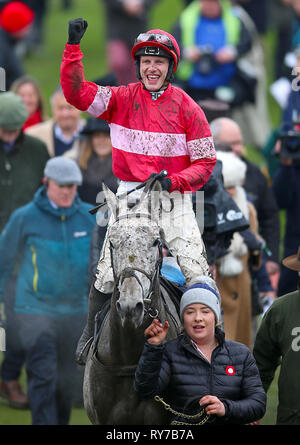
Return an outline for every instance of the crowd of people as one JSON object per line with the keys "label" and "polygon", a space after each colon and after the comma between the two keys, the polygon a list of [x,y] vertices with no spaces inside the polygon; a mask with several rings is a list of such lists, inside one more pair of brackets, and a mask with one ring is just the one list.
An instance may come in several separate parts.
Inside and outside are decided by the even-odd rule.
{"label": "crowd of people", "polygon": [[[60,81],[49,98],[51,116],[47,115],[42,83],[24,70],[23,58],[43,44],[47,1],[19,1],[0,1],[0,67],[5,70],[5,88],[0,93],[0,281],[0,325],[4,324],[7,338],[1,366],[0,397],[6,398],[12,407],[31,410],[34,425],[68,424],[73,403],[82,404],[83,367],[75,363],[78,351],[94,334],[94,318],[112,294],[114,282],[107,229],[89,210],[95,206],[104,183],[116,194],[127,192],[163,169],[169,173],[159,181],[165,197],[173,196],[173,227],[169,226],[170,217],[161,220],[169,255],[176,264],[168,262],[168,278],[184,288],[179,308],[183,332],[176,340],[165,342],[168,324],[155,319],[145,332],[145,348],[137,368],[134,386],[142,400],[157,394],[165,396],[180,410],[203,405],[207,414],[215,417],[215,423],[259,423],[266,411],[266,394],[280,363],[278,424],[300,424],[299,386],[296,371],[299,364],[300,178],[299,92],[293,87],[292,71],[300,62],[299,39],[300,5],[298,0],[277,0],[272,3],[260,0],[185,0],[178,18],[170,30],[150,29],[150,12],[160,0],[106,0],[102,2],[106,13],[106,49],[109,74],[95,81],[85,80],[80,43],[86,32],[93,32],[83,18],[69,20],[67,42],[61,42],[62,59]],[[205,217],[203,231],[190,198],[205,188],[221,164],[222,176],[219,185],[232,207],[214,208],[214,235],[223,223],[232,225],[213,259],[207,254]],[[267,33],[270,15],[276,24],[278,44],[274,53],[273,80],[285,79],[291,87],[282,91],[282,114],[278,127],[272,128],[267,102],[267,70],[263,37]],[[253,147],[265,160],[265,168],[250,161],[246,147]],[[19,384],[23,366],[26,370],[27,391]],[[64,1],[61,5],[72,13],[72,2]],[[208,368],[213,370],[213,384],[208,377]],[[237,224],[242,217],[247,226]],[[282,381],[288,379],[290,390]],[[284,224],[280,211],[285,210]]]}

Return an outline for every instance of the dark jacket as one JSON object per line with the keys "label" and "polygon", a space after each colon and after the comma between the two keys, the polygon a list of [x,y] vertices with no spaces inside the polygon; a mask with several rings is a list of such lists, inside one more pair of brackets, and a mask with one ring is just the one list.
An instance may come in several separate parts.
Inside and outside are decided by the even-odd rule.
{"label": "dark jacket", "polygon": [[128,45],[133,45],[135,39],[139,34],[148,31],[149,13],[150,9],[158,0],[144,0],[143,3],[145,4],[144,11],[140,16],[134,16],[130,15],[126,12],[122,3],[120,0],[104,0],[106,11],[107,35],[108,40],[124,40]]}
{"label": "dark jacket", "polygon": [[6,90],[9,90],[11,85],[16,79],[25,74],[24,69],[20,60],[17,56],[15,52],[15,41],[0,27],[0,67],[5,70],[5,86]]}
{"label": "dark jacket", "polygon": [[[273,189],[279,208],[285,210],[286,221],[285,228],[283,257],[286,257],[295,254],[300,243],[300,165],[286,166],[280,164],[280,165],[273,178]],[[281,270],[277,293],[280,296],[297,289],[298,277],[298,273],[285,267],[285,266],[281,264]]]}
{"label": "dark jacket", "polygon": [[299,377],[300,361],[300,292],[296,291],[276,299],[265,315],[256,336],[254,347],[254,356],[257,362],[264,389],[267,392],[275,375],[275,371],[281,364],[278,382],[278,391],[277,424],[296,425],[300,425],[300,381]]}
{"label": "dark jacket", "polygon": [[22,133],[15,143],[13,149],[8,153],[5,152],[0,143],[0,233],[12,212],[19,207],[24,205],[33,199],[34,194],[42,183],[44,172],[44,168],[49,156],[46,146],[43,142],[31,136]]}
{"label": "dark jacket", "polygon": [[300,242],[300,166],[285,166],[281,164],[275,174],[273,181],[273,189],[277,202],[279,208],[286,210],[286,228],[287,228],[284,239],[284,256],[292,255],[296,252]]}
{"label": "dark jacket", "polygon": [[[263,389],[255,361],[249,349],[241,343],[225,340],[223,332],[217,328],[216,333],[219,344],[213,351],[210,363],[195,350],[188,336],[184,334],[164,344],[158,345],[152,345],[146,342],[136,372],[134,386],[141,398],[150,398],[160,394],[175,410],[182,411],[186,409],[192,400],[199,400],[206,395],[214,395],[222,401],[226,410],[225,417],[215,417],[215,423],[220,424],[224,423],[231,424],[245,424],[263,417],[266,406],[266,396]],[[230,375],[228,367],[234,368],[234,374]]]}
{"label": "dark jacket", "polygon": [[243,157],[242,160],[247,164],[247,170],[245,183],[243,186],[246,190],[248,199],[256,208],[259,227],[259,231],[272,253],[271,257],[267,259],[278,262],[279,254],[280,227],[279,218],[279,212],[275,198],[272,190],[268,185],[266,178],[257,165]]}

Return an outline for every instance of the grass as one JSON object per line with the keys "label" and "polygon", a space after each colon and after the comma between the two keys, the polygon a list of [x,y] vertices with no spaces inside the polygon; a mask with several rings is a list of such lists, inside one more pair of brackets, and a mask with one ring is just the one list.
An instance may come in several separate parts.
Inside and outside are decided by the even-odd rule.
{"label": "grass", "polygon": [[[106,45],[104,11],[102,2],[95,0],[73,0],[73,7],[69,10],[61,10],[61,0],[52,0],[48,5],[48,11],[45,22],[45,43],[41,51],[37,54],[33,54],[25,59],[26,72],[36,78],[40,84],[45,99],[48,115],[51,116],[49,100],[51,93],[59,83],[59,73],[62,54],[67,39],[68,21],[74,18],[83,17],[88,21],[89,27],[82,41],[81,47],[85,55],[84,59],[85,75],[86,79],[93,80],[107,73],[107,60],[105,50]],[[155,6],[151,12],[150,26],[171,31],[172,27],[176,20],[184,2],[180,0],[161,0]],[[31,425],[31,415],[29,410],[18,410],[10,408],[5,400],[0,398],[0,425]],[[277,400],[277,373],[268,393],[268,404],[266,414],[262,424],[269,425],[275,424]],[[266,51],[266,63],[268,70],[268,77],[271,82],[272,76],[271,62],[275,42],[273,33],[269,33],[264,40]],[[90,421],[83,409],[73,408],[70,425],[89,425]],[[268,102],[272,124],[276,126],[279,121],[279,108],[268,93]],[[262,167],[265,161],[256,149],[248,147],[248,157]],[[26,377],[24,369],[21,378],[21,383],[26,391]]]}

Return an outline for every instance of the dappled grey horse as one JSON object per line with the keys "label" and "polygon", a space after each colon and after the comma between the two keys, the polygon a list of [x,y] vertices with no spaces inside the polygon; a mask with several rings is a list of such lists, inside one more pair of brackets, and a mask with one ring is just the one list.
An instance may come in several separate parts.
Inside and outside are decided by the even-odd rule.
{"label": "dappled grey horse", "polygon": [[[119,198],[104,186],[104,191],[108,205],[115,218],[109,225],[108,232],[115,285],[111,301],[110,308],[98,333],[94,338],[87,357],[83,387],[85,408],[89,418],[93,424],[108,425],[119,425],[168,424],[167,414],[162,405],[152,400],[140,400],[134,390],[133,386],[135,369],[142,351],[145,340],[143,332],[156,316],[162,321],[168,320],[170,325],[167,340],[179,335],[180,323],[175,304],[165,290],[160,286],[159,273],[163,257],[162,248],[162,233],[154,214],[159,211],[159,199],[150,199],[150,194],[146,195],[139,203],[131,208],[121,202]],[[151,200],[151,213],[149,203]]]}

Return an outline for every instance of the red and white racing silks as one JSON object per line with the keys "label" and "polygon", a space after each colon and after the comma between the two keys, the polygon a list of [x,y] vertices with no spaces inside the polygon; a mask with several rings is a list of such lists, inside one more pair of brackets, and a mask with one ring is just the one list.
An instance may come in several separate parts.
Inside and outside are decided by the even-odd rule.
{"label": "red and white racing silks", "polygon": [[142,83],[137,83],[116,87],[104,87],[85,81],[82,62],[83,55],[79,45],[66,45],[61,66],[61,84],[67,101],[77,108],[93,116],[107,120],[110,126],[110,132],[112,144],[113,168],[114,174],[122,181],[144,182],[151,173],[159,172],[164,169],[168,171],[168,176],[172,182],[171,192],[175,190],[193,192],[200,189],[208,180],[216,163],[216,154],[208,122],[201,108],[182,90],[170,84],[163,94],[157,100],[152,100],[150,92],[145,90]]}

